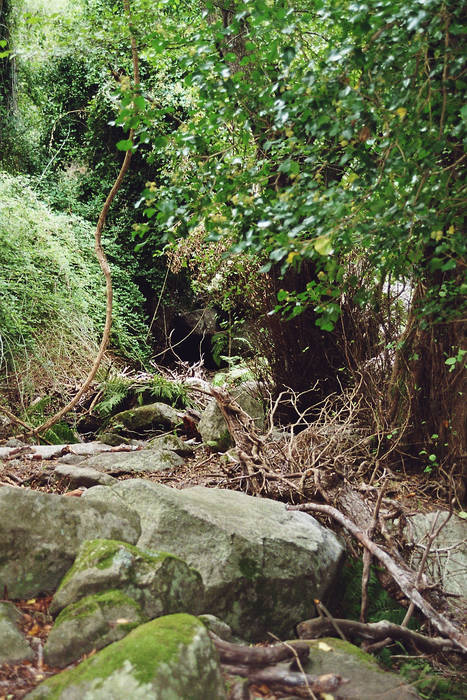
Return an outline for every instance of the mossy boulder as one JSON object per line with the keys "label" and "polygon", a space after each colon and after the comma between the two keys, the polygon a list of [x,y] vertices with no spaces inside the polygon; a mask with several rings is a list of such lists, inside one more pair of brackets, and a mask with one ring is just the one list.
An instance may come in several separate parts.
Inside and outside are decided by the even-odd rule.
{"label": "mossy boulder", "polygon": [[141,406],[121,412],[113,416],[106,431],[115,434],[130,435],[134,437],[139,434],[157,429],[173,430],[177,428],[182,422],[178,414],[177,410],[167,404],[160,402],[153,403]]}
{"label": "mossy boulder", "polygon": [[152,448],[157,448],[163,450],[171,450],[181,457],[189,457],[193,455],[194,451],[193,447],[179,437],[173,434],[167,434],[165,435],[157,436],[149,441],[148,446]]}
{"label": "mossy boulder", "polygon": [[349,681],[340,687],[335,696],[347,700],[374,700],[379,697],[388,700],[415,700],[420,697],[413,687],[397,674],[382,670],[374,658],[349,642],[334,638],[325,638],[317,640],[306,640],[310,647],[310,656],[304,667],[305,672],[318,675],[330,673],[337,673]]}
{"label": "mossy boulder", "polygon": [[0,493],[0,590],[7,589],[11,599],[27,598],[43,592],[53,592],[71,566],[82,542],[97,537],[116,539],[135,544],[141,532],[139,516],[121,503],[90,501],[10,487],[1,487]]}
{"label": "mossy boulder", "polygon": [[142,625],[129,633],[125,638],[110,645],[74,668],[63,672],[45,681],[27,696],[31,700],[128,700],[226,700],[226,694],[217,659],[217,655],[204,625],[194,617],[186,614],[177,614],[160,618]]}
{"label": "mossy boulder", "polygon": [[148,552],[123,542],[108,540],[94,540],[83,543],[73,565],[61,583],[53,599],[50,611],[54,614],[87,596],[111,590],[120,590],[140,605],[148,619],[181,611],[195,613],[201,612],[203,601],[203,586],[200,574],[176,556],[163,552]]}
{"label": "mossy boulder", "polygon": [[69,606],[60,613],[55,622],[44,648],[44,657],[47,664],[54,667],[63,667],[69,664],[95,649],[100,649],[124,637],[131,630],[148,620],[139,604],[121,591],[115,590],[88,596]]}

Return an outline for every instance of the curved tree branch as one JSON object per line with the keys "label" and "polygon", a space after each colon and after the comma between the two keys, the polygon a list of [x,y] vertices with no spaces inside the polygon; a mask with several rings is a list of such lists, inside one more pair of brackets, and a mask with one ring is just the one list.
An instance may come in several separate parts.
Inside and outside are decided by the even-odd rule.
{"label": "curved tree branch", "polygon": [[[113,294],[112,280],[108,260],[102,245],[102,233],[110,207],[121,185],[130,164],[132,153],[132,148],[126,151],[122,165],[115,181],[104,203],[97,222],[95,233],[95,252],[106,281],[106,313],[105,324],[98,353],[90,370],[84,382],[72,400],[53,416],[37,428],[29,428],[27,435],[37,435],[46,431],[56,423],[75,406],[88,389],[96,374],[106,350],[109,340],[112,322]],[[133,67],[134,92],[138,94],[140,87],[139,64],[138,54],[135,37],[132,28],[132,20],[129,0],[123,0],[123,3],[129,29]],[[134,132],[132,128],[129,133],[129,140],[133,141]],[[15,422],[20,423],[20,420],[9,416]]]}

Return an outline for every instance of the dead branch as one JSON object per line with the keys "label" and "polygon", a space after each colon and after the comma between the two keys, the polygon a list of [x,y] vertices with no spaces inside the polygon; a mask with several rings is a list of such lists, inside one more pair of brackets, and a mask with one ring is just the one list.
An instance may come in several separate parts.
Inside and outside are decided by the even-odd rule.
{"label": "dead branch", "polygon": [[[418,649],[430,653],[436,653],[442,651],[458,650],[458,646],[454,641],[441,637],[430,638],[401,626],[384,620],[376,623],[364,623],[356,621],[343,619],[333,620],[344,632],[351,639],[357,638],[376,642],[388,638],[392,641],[399,641],[412,644]],[[335,630],[331,620],[321,617],[300,622],[297,626],[298,635],[302,639],[312,639],[335,635]]]}
{"label": "dead branch", "polygon": [[39,459],[44,460],[53,459],[57,459],[67,454],[72,454],[84,457],[93,456],[105,452],[130,452],[142,449],[142,446],[119,445],[114,447],[98,442],[92,442],[88,443],[81,443],[61,445],[26,445],[14,448],[4,447],[0,447],[0,459],[9,460],[19,457],[32,460]]}
{"label": "dead branch", "polygon": [[313,700],[317,700],[316,695],[315,695],[307,682],[306,677],[305,671],[301,660],[298,653],[294,647],[290,643],[286,642],[282,642],[274,633],[268,632],[268,633],[272,638],[281,643],[291,650],[294,656],[294,666],[297,666],[299,671],[302,673],[305,678],[306,685],[308,692],[310,696]]}
{"label": "dead branch", "polygon": [[211,387],[211,394],[215,399],[225,419],[230,433],[235,443],[241,463],[250,482],[255,494],[260,494],[264,485],[264,474],[262,486],[257,476],[257,472],[262,470],[264,463],[262,456],[264,445],[264,439],[259,436],[254,420],[249,416],[227,392],[217,387]]}
{"label": "dead branch", "polygon": [[26,429],[30,430],[30,427],[24,422],[13,414],[9,409],[2,405],[0,405],[0,412],[4,413],[10,420],[16,424],[26,428]]}
{"label": "dead branch", "polygon": [[325,514],[333,518],[344,527],[366,548],[382,563],[397,583],[408,599],[413,602],[438,630],[456,643],[463,651],[467,653],[467,636],[456,626],[440,613],[429,603],[424,599],[417,588],[416,574],[402,563],[396,563],[390,555],[375,543],[352,521],[338,510],[331,506],[308,503],[303,505],[293,506],[287,506],[287,510],[302,510],[308,512],[316,512]]}
{"label": "dead branch", "polygon": [[[452,506],[450,504],[450,510],[447,516],[441,524],[437,527],[438,520],[440,512],[437,513],[431,528],[427,536],[427,544],[421,559],[417,573],[415,585],[418,587],[421,583],[424,570],[426,566],[427,560],[434,541],[451,518],[453,513]],[[402,623],[403,628],[407,626],[414,610],[414,604],[412,600]]]}
{"label": "dead branch", "polygon": [[[372,556],[369,550],[365,547],[363,555],[362,587],[360,620],[363,624],[366,619],[368,600],[367,594],[368,590],[368,586]],[[376,525],[378,521],[379,512],[387,480],[386,477],[380,490],[379,491],[371,525],[367,532],[369,539],[373,536]]]}
{"label": "dead branch", "polygon": [[347,680],[336,674],[326,674],[319,676],[314,676],[297,672],[290,671],[286,669],[277,667],[261,669],[252,669],[251,667],[242,665],[223,665],[223,670],[230,675],[246,677],[252,683],[264,683],[277,689],[293,690],[294,694],[306,698],[310,697],[309,690],[318,693],[330,693],[336,690],[342,684]]}
{"label": "dead branch", "polygon": [[320,619],[327,619],[330,624],[339,637],[344,641],[348,641],[345,636],[342,630],[339,626],[336,620],[331,614],[325,605],[319,600],[315,598],[314,602],[316,606]]}
{"label": "dead branch", "polygon": [[253,647],[227,642],[221,639],[211,631],[209,634],[215,645],[220,657],[221,663],[233,664],[237,664],[249,666],[265,666],[274,665],[282,661],[294,659],[296,654],[302,663],[309,658],[309,645],[303,642],[297,641],[282,643],[266,647]]}

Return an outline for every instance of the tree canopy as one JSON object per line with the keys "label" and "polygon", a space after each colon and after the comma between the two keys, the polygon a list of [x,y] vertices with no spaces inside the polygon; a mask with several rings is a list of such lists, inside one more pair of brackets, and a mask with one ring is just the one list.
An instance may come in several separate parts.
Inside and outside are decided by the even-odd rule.
{"label": "tree canopy", "polygon": [[[466,128],[463,2],[436,0],[351,2],[347,0],[206,2],[196,6],[176,0],[132,0],[129,23],[122,2],[86,0],[74,7],[56,5],[46,18],[39,5],[25,4],[16,32],[29,28],[37,49],[20,70],[25,130],[36,139],[47,162],[40,165],[40,187],[49,171],[78,160],[85,169],[72,196],[79,213],[97,211],[104,179],[110,183],[126,150],[136,152],[133,174],[119,197],[119,214],[109,221],[115,231],[116,259],[123,255],[142,291],[161,284],[162,273],[153,256],[168,256],[174,270],[187,269],[195,291],[209,297],[227,313],[261,313],[268,330],[289,318],[289,343],[302,334],[296,354],[311,357],[302,374],[319,372],[318,346],[326,347],[326,381],[340,370],[351,371],[382,352],[388,361],[383,415],[388,430],[405,428],[412,455],[439,463],[449,452],[461,460],[467,438],[462,404],[465,390],[465,134]],[[131,81],[130,35],[135,36],[141,67],[139,85]],[[63,207],[63,182],[54,190],[46,183],[47,195]],[[53,26],[56,39],[52,48],[48,28]],[[355,350],[360,343],[369,346],[359,354]]]}

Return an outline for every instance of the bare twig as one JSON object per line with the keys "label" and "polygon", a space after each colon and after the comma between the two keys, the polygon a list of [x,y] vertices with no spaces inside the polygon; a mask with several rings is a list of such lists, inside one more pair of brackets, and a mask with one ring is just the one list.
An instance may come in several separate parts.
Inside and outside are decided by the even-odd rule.
{"label": "bare twig", "polygon": [[[368,591],[368,586],[372,556],[369,550],[365,548],[363,556],[362,587],[360,621],[365,623],[368,604],[368,599],[367,595]],[[379,512],[387,481],[387,477],[386,477],[379,492],[373,515],[373,520],[367,532],[368,537],[372,538],[378,520]]]}
{"label": "bare twig", "polygon": [[[348,641],[345,636],[342,630],[336,620],[331,614],[325,605],[320,600],[316,599],[314,601],[321,619],[327,618],[332,627],[339,637],[344,641]],[[325,613],[323,618],[322,613]]]}

